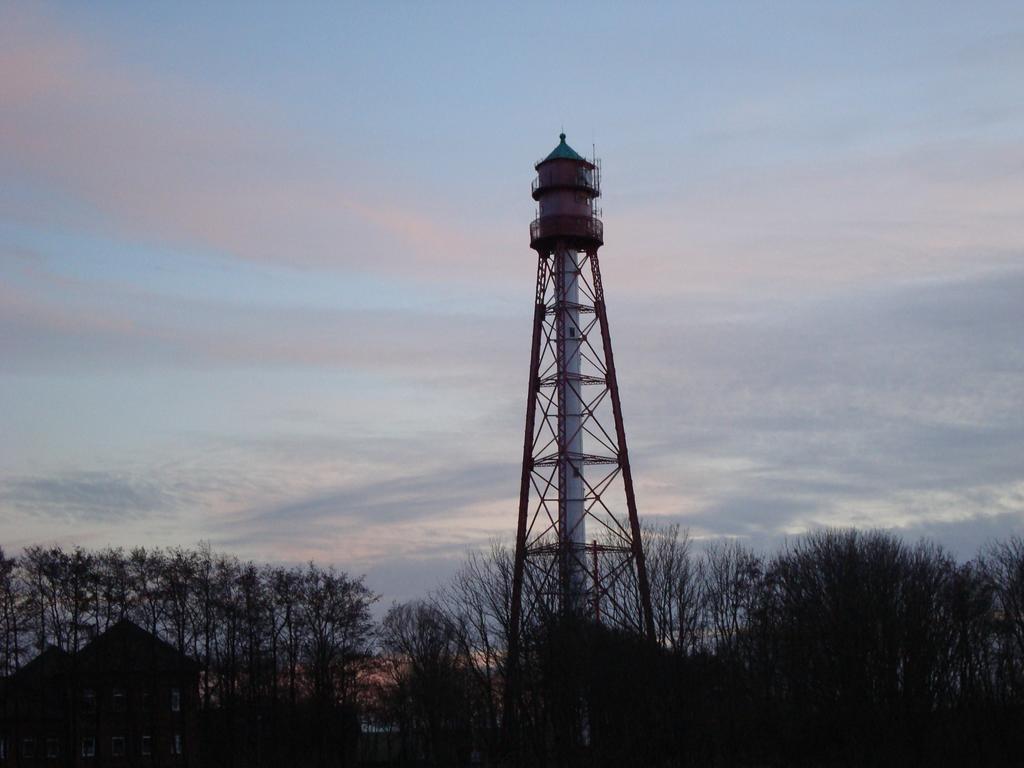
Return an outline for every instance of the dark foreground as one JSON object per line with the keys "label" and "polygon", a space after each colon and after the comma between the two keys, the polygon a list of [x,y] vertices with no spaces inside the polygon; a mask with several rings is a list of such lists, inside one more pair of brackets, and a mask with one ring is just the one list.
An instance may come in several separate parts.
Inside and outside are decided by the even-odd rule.
{"label": "dark foreground", "polygon": [[202,549],[69,551],[33,547],[17,558],[0,557],[0,766],[444,766],[749,766],[1020,765],[1024,747],[1024,540],[994,543],[971,562],[959,562],[931,543],[908,545],[890,534],[832,531],[810,535],[767,557],[733,542],[713,544],[697,555],[677,529],[645,532],[657,632],[654,641],[591,622],[539,617],[527,626],[519,693],[504,712],[504,662],[511,563],[507,549],[472,555],[450,584],[427,599],[394,606],[379,625],[372,620],[373,593],[359,580],[332,569],[261,566]]}

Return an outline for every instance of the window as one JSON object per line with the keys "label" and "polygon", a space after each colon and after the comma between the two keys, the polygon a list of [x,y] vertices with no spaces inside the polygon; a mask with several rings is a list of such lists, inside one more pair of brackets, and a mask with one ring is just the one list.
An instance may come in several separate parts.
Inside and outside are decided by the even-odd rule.
{"label": "window", "polygon": [[7,756],[7,751],[6,738],[0,736],[0,760],[6,760]]}
{"label": "window", "polygon": [[46,758],[57,758],[59,755],[59,740],[56,738],[48,738],[46,741]]}
{"label": "window", "polygon": [[92,713],[96,711],[96,697],[94,689],[83,689],[82,696],[83,710],[88,713]]}
{"label": "window", "polygon": [[172,754],[177,755],[182,754],[182,738],[180,733],[174,733],[171,751]]}
{"label": "window", "polygon": [[152,755],[152,740],[150,735],[142,735],[140,743],[140,750],[142,755]]}
{"label": "window", "polygon": [[153,694],[149,691],[143,691],[141,695],[140,703],[143,710],[148,711],[152,709],[153,698]]}
{"label": "window", "polygon": [[115,757],[125,756],[125,749],[126,741],[124,736],[114,736],[111,740],[111,755]]}
{"label": "window", "polygon": [[22,751],[23,757],[28,758],[33,758],[35,755],[35,743],[34,739],[24,739]]}
{"label": "window", "polygon": [[180,689],[176,688],[172,688],[170,701],[171,711],[177,712],[180,711],[181,705]]}
{"label": "window", "polygon": [[124,712],[126,707],[126,697],[124,689],[118,688],[114,688],[112,695],[112,710],[115,712]]}
{"label": "window", "polygon": [[95,737],[83,737],[82,740],[81,753],[82,757],[91,758],[95,756],[96,750],[96,741]]}

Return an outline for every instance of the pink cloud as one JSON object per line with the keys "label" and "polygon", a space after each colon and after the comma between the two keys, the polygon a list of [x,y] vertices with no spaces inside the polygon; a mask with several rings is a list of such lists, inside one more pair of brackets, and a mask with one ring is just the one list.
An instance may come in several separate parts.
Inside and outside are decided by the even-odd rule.
{"label": "pink cloud", "polygon": [[[345,157],[344,137],[317,145],[315,136],[285,124],[271,111],[201,85],[186,83],[127,65],[99,41],[84,38],[41,11],[9,8],[0,12],[0,161],[81,204],[77,216],[49,201],[2,202],[14,216],[72,229],[98,227],[129,238],[217,252],[254,261],[480,284],[497,279],[521,279],[524,298],[531,285],[520,266],[530,258],[523,222],[509,217],[494,228],[432,199],[424,203],[412,189],[382,187],[371,158]],[[847,282],[870,282],[947,273],[1015,258],[1024,236],[1024,188],[1016,172],[1024,158],[1020,141],[1000,144],[953,144],[881,154],[843,155],[825,161],[743,168],[712,176],[698,186],[681,186],[652,201],[622,196],[608,201],[604,267],[611,297],[753,290],[760,292],[825,291]],[[622,173],[625,158],[609,158],[608,168]],[[519,254],[519,259],[487,258],[487,253]]]}
{"label": "pink cloud", "polygon": [[758,169],[733,170],[666,199],[629,205],[606,226],[607,253],[602,263],[613,291],[662,296],[686,292],[739,291],[761,296],[795,292],[806,295],[836,290],[845,284],[881,283],[999,268],[1019,263],[1024,235],[1024,175],[1010,171],[1024,165],[1024,143],[1010,140],[999,143],[958,142],[883,154],[833,158]]}
{"label": "pink cloud", "polygon": [[95,307],[87,311],[76,310],[63,305],[60,301],[52,301],[0,284],[0,319],[5,327],[10,328],[16,323],[24,327],[67,334],[81,335],[96,334],[113,335],[125,337],[138,335],[139,328],[135,322],[124,316]]}
{"label": "pink cloud", "polygon": [[0,355],[5,369],[33,368],[43,359],[47,365],[127,368],[153,364],[205,368],[251,365],[326,368],[351,371],[397,373],[419,377],[456,376],[471,380],[494,376],[506,363],[494,341],[498,338],[511,343],[514,324],[490,318],[396,310],[315,310],[171,298],[141,290],[93,284],[51,273],[41,266],[21,269],[18,284],[0,285]]}
{"label": "pink cloud", "polygon": [[[61,220],[48,223],[111,230],[120,235],[227,253],[239,258],[304,266],[353,268],[363,271],[431,275],[438,265],[465,266],[477,258],[477,236],[456,215],[423,210],[389,191],[374,188],[374,175],[365,161],[339,158],[311,148],[308,136],[299,135],[262,109],[199,85],[171,80],[122,61],[96,41],[86,39],[63,27],[60,20],[37,11],[6,7],[0,13],[0,162],[78,202],[83,212],[72,218],[66,209],[45,214]],[[38,204],[5,202],[9,215],[39,220]]]}

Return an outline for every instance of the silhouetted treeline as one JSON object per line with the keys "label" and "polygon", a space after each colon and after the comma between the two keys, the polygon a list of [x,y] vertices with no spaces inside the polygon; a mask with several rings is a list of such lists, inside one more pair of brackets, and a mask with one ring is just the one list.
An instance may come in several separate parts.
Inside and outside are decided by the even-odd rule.
{"label": "silhouetted treeline", "polygon": [[970,562],[959,562],[935,543],[908,544],[888,533],[830,530],[802,536],[773,554],[759,554],[737,541],[723,539],[697,549],[677,527],[644,532],[658,638],[653,642],[589,622],[537,617],[526,625],[521,693],[513,717],[502,711],[512,564],[507,547],[471,555],[448,585],[423,599],[392,606],[379,624],[372,620],[373,595],[363,582],[331,569],[258,566],[204,548],[126,551],[30,548],[17,558],[0,557],[0,671],[8,675],[49,644],[71,651],[124,617],[155,633],[200,662],[201,755],[205,766],[433,765],[616,766],[751,765],[1018,765],[1024,750],[1024,539],[993,543]]}
{"label": "silhouetted treeline", "polygon": [[374,627],[370,608],[376,598],[362,581],[327,567],[286,568],[246,563],[208,549],[106,549],[94,552],[30,546],[19,558],[0,557],[0,673],[8,677],[50,645],[73,653],[122,619],[129,619],[199,662],[200,754],[204,766],[317,766],[354,764],[358,733],[359,672],[371,655]]}
{"label": "silhouetted treeline", "polygon": [[426,601],[394,607],[385,621],[385,649],[395,668],[386,718],[400,725],[407,758],[418,756],[437,766],[466,763],[475,749],[483,761],[535,766],[832,765],[1019,765],[1024,751],[1024,539],[992,544],[974,560],[962,564],[934,543],[907,544],[889,533],[831,529],[800,537],[773,555],[758,554],[734,539],[714,542],[697,552],[677,527],[646,530],[646,546],[658,637],[656,644],[582,621],[535,621],[526,640],[525,682],[514,727],[504,743],[497,738],[511,566],[510,553],[497,546],[489,556],[473,556],[448,589]]}

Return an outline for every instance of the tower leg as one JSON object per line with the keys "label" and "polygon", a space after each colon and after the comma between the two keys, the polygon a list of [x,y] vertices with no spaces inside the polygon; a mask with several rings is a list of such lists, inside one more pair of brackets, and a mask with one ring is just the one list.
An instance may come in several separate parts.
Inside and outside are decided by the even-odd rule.
{"label": "tower leg", "polygon": [[504,694],[504,709],[503,728],[509,737],[516,725],[520,677],[520,659],[521,609],[525,563],[530,491],[530,479],[533,468],[533,449],[539,380],[542,335],[546,309],[545,300],[545,290],[548,277],[548,260],[542,257],[538,261],[538,267],[529,377],[517,532],[514,557],[513,576],[506,664],[506,684]]}
{"label": "tower leg", "polygon": [[612,403],[614,421],[619,452],[619,463],[622,473],[627,504],[633,551],[641,603],[641,626],[648,639],[654,641],[655,635],[650,590],[647,573],[625,432],[604,297],[598,257],[596,250],[589,254],[595,295],[594,307],[601,330],[608,388]]}

